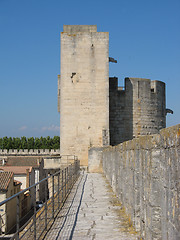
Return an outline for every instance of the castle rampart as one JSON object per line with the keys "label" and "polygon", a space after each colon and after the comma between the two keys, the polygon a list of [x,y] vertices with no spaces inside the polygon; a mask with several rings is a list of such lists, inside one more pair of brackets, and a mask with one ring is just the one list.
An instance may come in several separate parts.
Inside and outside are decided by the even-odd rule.
{"label": "castle rampart", "polygon": [[117,63],[118,61],[109,56],[109,34],[106,32],[97,32],[97,26],[93,25],[65,25],[61,36],[61,75],[58,76],[58,109],[60,113],[60,130],[61,136],[60,151],[61,155],[76,155],[80,161],[81,165],[88,166],[88,149],[92,147],[99,148],[109,145],[116,145],[125,141],[144,135],[156,134],[161,129],[166,127],[166,112],[165,89],[165,83],[143,78],[125,78],[125,88],[118,87],[118,78],[109,78],[109,62]]}
{"label": "castle rampart", "polygon": [[136,229],[140,231],[143,239],[172,240],[180,239],[180,198],[179,194],[180,190],[179,186],[180,152],[180,123],[179,125],[161,130],[159,134],[144,136],[128,141],[113,147],[107,147],[101,150],[103,156],[101,165],[103,166],[103,170],[115,192],[125,207]]}
{"label": "castle rampart", "polygon": [[17,150],[19,149],[8,149],[10,150],[4,149],[0,149],[0,156],[9,155],[44,155],[42,156],[47,155],[58,155],[60,154],[60,150],[58,149],[54,150],[54,149],[49,150],[49,149],[21,149]]}
{"label": "castle rampart", "polygon": [[118,89],[118,78],[110,78],[110,90],[109,97],[110,107],[109,105],[110,111],[109,119],[110,125],[110,145],[116,145],[123,142],[137,137],[141,135],[146,135],[158,133],[160,129],[165,128],[166,126],[166,115],[165,92],[165,84],[160,81],[151,81],[150,79],[134,78],[125,78],[125,89]]}

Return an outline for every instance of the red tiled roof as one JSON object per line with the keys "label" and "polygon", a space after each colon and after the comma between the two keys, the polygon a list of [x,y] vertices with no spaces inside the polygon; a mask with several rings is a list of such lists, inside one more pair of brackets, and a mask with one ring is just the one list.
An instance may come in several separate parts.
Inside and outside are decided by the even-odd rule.
{"label": "red tiled roof", "polygon": [[25,156],[8,156],[6,160],[7,160],[6,165],[7,166],[27,166],[38,167],[39,165],[39,161],[41,161],[41,158],[37,156],[27,156],[29,157]]}
{"label": "red tiled roof", "polygon": [[16,175],[17,174],[27,174],[27,170],[26,172],[27,168],[30,173],[32,171],[32,167],[30,166],[0,166],[0,170],[12,172]]}
{"label": "red tiled roof", "polygon": [[8,186],[12,177],[13,177],[13,172],[0,172],[0,191],[7,191],[8,190]]}

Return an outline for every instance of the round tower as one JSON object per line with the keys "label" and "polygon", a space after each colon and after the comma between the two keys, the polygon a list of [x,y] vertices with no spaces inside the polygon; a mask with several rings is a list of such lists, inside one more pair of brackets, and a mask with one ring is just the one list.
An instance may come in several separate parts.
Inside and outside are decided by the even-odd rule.
{"label": "round tower", "polygon": [[[138,78],[126,78],[125,81],[126,100],[129,101],[128,112],[129,115],[132,116],[132,138],[137,137],[141,135],[155,134],[159,132],[159,130],[166,127],[166,115],[165,92],[165,83],[158,81],[151,81],[150,79]],[[131,101],[127,100],[131,98]]]}

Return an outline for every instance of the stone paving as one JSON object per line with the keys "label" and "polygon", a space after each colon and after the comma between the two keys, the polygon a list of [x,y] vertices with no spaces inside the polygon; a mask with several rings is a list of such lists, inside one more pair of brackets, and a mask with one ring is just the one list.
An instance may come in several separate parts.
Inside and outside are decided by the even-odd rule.
{"label": "stone paving", "polygon": [[58,215],[54,223],[51,228],[46,235],[44,239],[64,239],[62,240],[71,239],[76,240],[97,239],[102,240],[106,239],[129,240],[136,240],[140,239],[138,234],[129,224],[128,219],[121,205],[116,197],[114,196],[112,191],[104,176],[98,173],[89,173],[83,172],[80,176],[78,180],[74,186],[63,208]]}

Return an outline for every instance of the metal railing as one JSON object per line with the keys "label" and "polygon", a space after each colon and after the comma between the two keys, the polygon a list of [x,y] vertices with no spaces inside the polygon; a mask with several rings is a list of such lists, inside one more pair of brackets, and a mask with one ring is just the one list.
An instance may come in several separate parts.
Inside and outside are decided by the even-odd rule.
{"label": "metal railing", "polygon": [[5,200],[0,203],[0,239],[4,237],[9,237],[9,239],[42,239],[43,237],[51,226],[62,207],[79,175],[80,166],[78,160],[76,160],[68,166],[58,170],[53,174],[47,177],[35,184],[26,189],[19,192]]}

